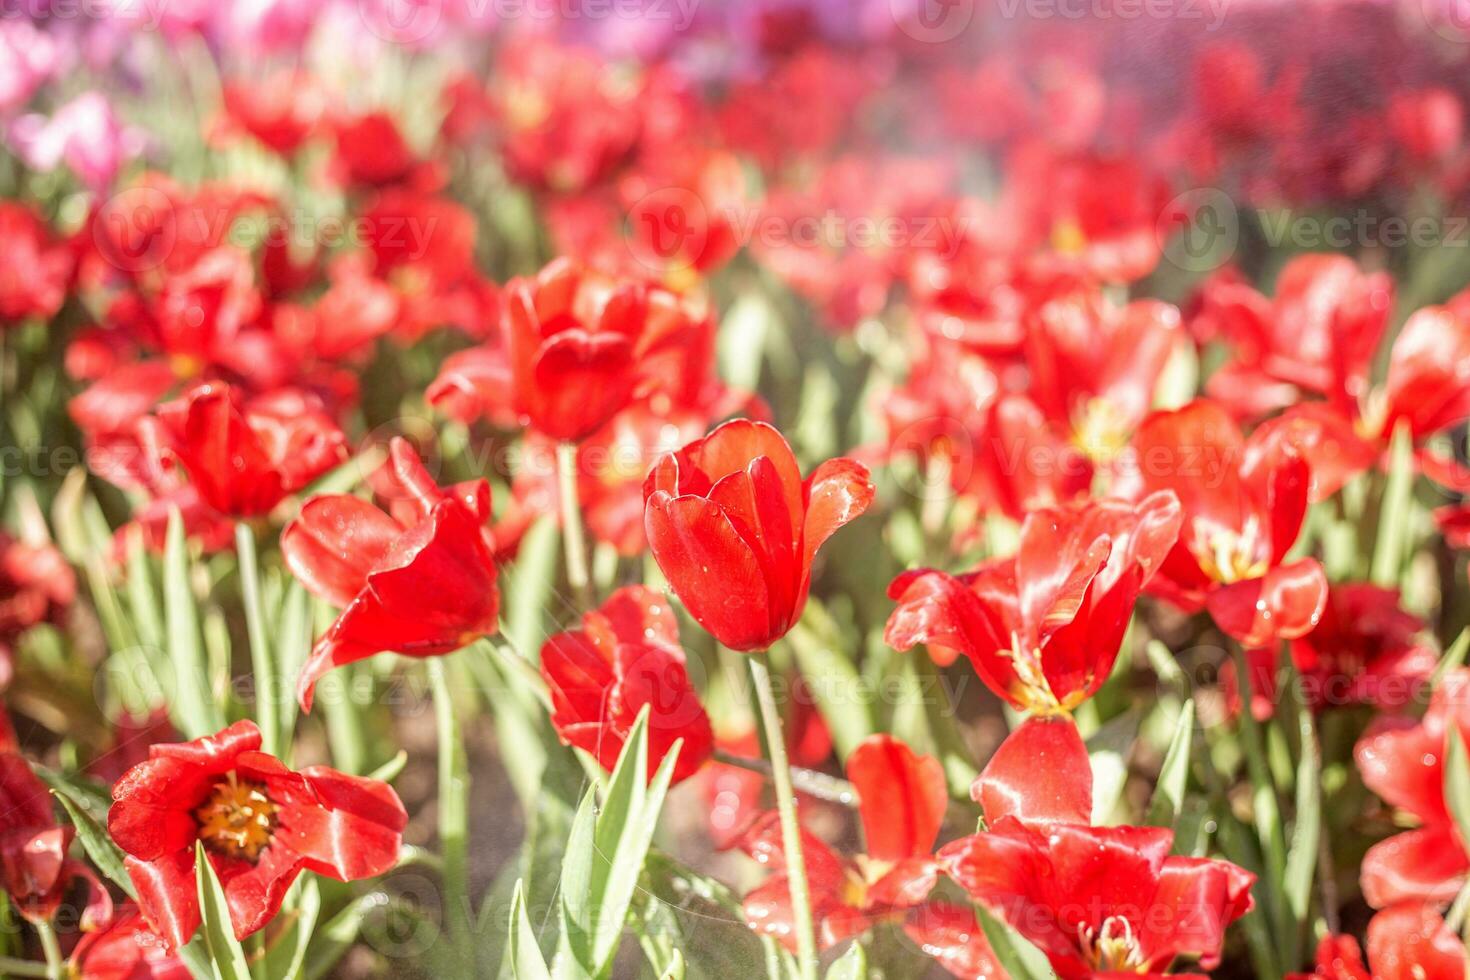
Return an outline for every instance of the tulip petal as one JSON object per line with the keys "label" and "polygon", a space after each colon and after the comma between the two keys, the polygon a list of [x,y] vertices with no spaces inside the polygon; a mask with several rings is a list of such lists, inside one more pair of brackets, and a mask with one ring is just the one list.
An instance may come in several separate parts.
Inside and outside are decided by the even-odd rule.
{"label": "tulip petal", "polygon": [[971,788],[972,797],[981,805],[988,825],[1008,816],[1030,823],[1062,822],[1084,824],[1091,823],[1093,776],[1088,753],[1074,723],[1069,718],[1028,719],[1003,741]]}
{"label": "tulip petal", "polygon": [[812,473],[805,485],[806,510],[802,533],[803,567],[809,568],[818,550],[834,532],[865,512],[873,501],[875,492],[866,467],[851,459],[839,458],[823,462]]}
{"label": "tulip petal", "polygon": [[930,756],[917,754],[904,743],[885,733],[865,738],[850,754],[846,763],[848,777],[857,790],[867,854],[876,860],[893,862],[930,853],[943,821],[948,798],[944,771],[938,760]]}
{"label": "tulip petal", "polygon": [[645,528],[650,546],[671,586],[693,618],[725,646],[738,651],[764,650],[776,637],[771,634],[771,599],[763,570],[751,550],[721,508],[707,499],[693,496],[672,497],[660,490],[649,498],[645,512]]}
{"label": "tulip petal", "polygon": [[162,856],[156,860],[145,861],[129,856],[125,859],[125,866],[136,891],[139,908],[153,929],[165,940],[170,950],[176,950],[187,944],[199,926],[201,919],[195,875],[195,855],[193,849],[182,849]]}
{"label": "tulip petal", "polygon": [[1273,640],[1298,638],[1311,631],[1320,619],[1327,601],[1328,585],[1320,563],[1309,558],[1269,570],[1264,576],[1222,586],[1209,593],[1207,605],[1213,619],[1221,629],[1247,647],[1261,646]]}
{"label": "tulip petal", "polygon": [[365,586],[371,570],[387,553],[402,528],[396,521],[366,501],[349,495],[314,497],[303,506],[299,516],[284,528],[281,539],[282,554],[293,575],[314,595],[338,607],[346,607]]}
{"label": "tulip petal", "polygon": [[1405,903],[1388,908],[1376,914],[1367,926],[1367,948],[1375,980],[1461,980],[1470,970],[1470,961],[1464,944],[1434,907],[1415,903]]}
{"label": "tulip petal", "polygon": [[345,774],[324,766],[312,766],[299,771],[316,798],[308,804],[294,806],[281,813],[282,842],[304,859],[306,868],[343,882],[385,874],[396,865],[408,816],[396,792],[385,782]]}
{"label": "tulip petal", "polygon": [[1470,862],[1449,825],[1439,824],[1399,833],[1371,847],[1362,860],[1360,878],[1364,898],[1373,908],[1383,908],[1401,901],[1449,903],[1464,883]]}

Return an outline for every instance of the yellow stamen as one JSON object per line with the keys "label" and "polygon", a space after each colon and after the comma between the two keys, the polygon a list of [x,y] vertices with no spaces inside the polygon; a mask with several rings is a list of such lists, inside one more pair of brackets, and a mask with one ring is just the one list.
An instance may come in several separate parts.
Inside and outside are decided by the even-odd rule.
{"label": "yellow stamen", "polygon": [[225,779],[217,783],[204,803],[193,812],[199,823],[199,837],[207,847],[221,855],[255,861],[270,841],[274,830],[276,807],[266,793],[263,785],[238,779],[232,771]]}

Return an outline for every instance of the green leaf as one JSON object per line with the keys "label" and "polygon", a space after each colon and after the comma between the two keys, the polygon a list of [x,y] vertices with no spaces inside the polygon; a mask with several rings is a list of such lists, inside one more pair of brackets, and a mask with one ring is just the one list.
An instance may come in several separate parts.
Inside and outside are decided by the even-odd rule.
{"label": "green leaf", "polygon": [[238,567],[255,687],[255,717],[262,734],[262,751],[279,757],[281,729],[279,718],[281,701],[284,695],[266,627],[261,595],[261,586],[254,534],[247,522],[242,521],[236,524],[236,543]]}
{"label": "green leaf", "polygon": [[611,965],[638,882],[682,743],[677,741],[669,751],[651,782],[647,782],[647,729],[649,709],[646,705],[640,712],[610,780],[603,810],[598,816],[595,833],[597,856],[593,866],[593,883],[598,902],[593,949],[593,975],[600,975]]}
{"label": "green leaf", "polygon": [[1131,710],[1106,722],[1086,740],[1093,776],[1093,823],[1103,825],[1116,809],[1127,781],[1128,760],[1138,736],[1140,717],[1136,710]]}
{"label": "green leaf", "polygon": [[286,928],[273,937],[259,966],[259,974],[272,980],[299,980],[304,974],[307,953],[321,908],[320,888],[314,875],[305,875],[299,878],[277,919],[277,924],[284,924]]}
{"label": "green leaf", "polygon": [[[1285,659],[1287,665],[1283,683],[1287,690],[1299,733],[1300,753],[1295,776],[1295,821],[1283,879],[1283,892],[1288,908],[1297,924],[1308,922],[1313,883],[1322,831],[1321,751],[1311,709],[1306,703],[1299,679],[1288,655]],[[1295,935],[1285,957],[1289,963],[1297,960],[1299,935]]]}
{"label": "green leaf", "polygon": [[1151,826],[1172,827],[1183,806],[1189,773],[1194,722],[1194,703],[1192,699],[1185,702],[1175,726],[1175,730],[1163,761],[1147,814],[1146,823]]}
{"label": "green leaf", "polygon": [[1414,516],[1413,489],[1415,474],[1412,437],[1405,423],[1400,422],[1392,435],[1388,475],[1383,494],[1371,566],[1371,578],[1374,583],[1387,588],[1399,585],[1401,565],[1405,559],[1410,523]]}
{"label": "green leaf", "polygon": [[684,980],[686,972],[683,957],[678,949],[674,949],[669,963],[660,976],[660,980]]}
{"label": "green leaf", "polygon": [[371,892],[356,899],[338,912],[312,935],[307,951],[302,973],[307,980],[318,980],[332,970],[341,958],[355,943],[360,932],[363,920],[370,910],[385,906],[390,901],[383,892]]}
{"label": "green leaf", "polygon": [[1470,628],[1465,628],[1458,636],[1442,656],[1431,675],[1430,681],[1431,689],[1437,689],[1442,680],[1449,672],[1462,666],[1466,660],[1466,655],[1470,650]]}
{"label": "green leaf", "polygon": [[551,597],[555,584],[560,557],[560,536],[555,516],[545,516],[533,523],[522,538],[514,566],[506,573],[508,580],[502,592],[506,598],[504,635],[516,652],[534,662],[544,638],[549,635],[543,619],[545,610],[552,607]]}
{"label": "green leaf", "polygon": [[861,942],[855,940],[844,953],[830,966],[825,975],[826,980],[866,980],[868,973],[866,952]]}
{"label": "green leaf", "polygon": [[206,652],[202,641],[197,605],[189,582],[190,564],[182,518],[178,509],[172,508],[168,518],[163,567],[164,601],[169,660],[175,671],[175,691],[171,703],[171,718],[187,740],[215,733],[223,727],[223,719],[210,690]]}
{"label": "green leaf", "polygon": [[48,783],[76,830],[77,837],[91,861],[103,875],[119,887],[131,898],[136,899],[136,891],[125,867],[123,853],[100,823],[89,813],[89,804],[83,800],[72,796],[69,787],[46,770],[40,768],[39,775]]}
{"label": "green leaf", "polygon": [[550,974],[540,950],[526,910],[523,893],[523,883],[518,881],[512,900],[509,925],[509,949],[512,971],[516,980],[550,980]]}
{"label": "green leaf", "polygon": [[432,659],[428,665],[437,724],[438,756],[438,827],[443,863],[443,915],[446,923],[452,961],[464,966],[468,976],[473,957],[470,939],[470,911],[467,876],[469,775],[462,733],[453,705],[443,659]]}
{"label": "green leaf", "polygon": [[975,906],[976,916],[998,962],[1012,980],[1050,980],[1054,975],[1044,954],[1007,924],[981,906]]}
{"label": "green leaf", "polygon": [[404,750],[400,750],[395,756],[368,774],[367,778],[374,780],[391,783],[403,770],[408,760],[408,753]]}
{"label": "green leaf", "polygon": [[[311,648],[313,637],[310,596],[300,582],[293,580],[286,591],[275,632],[277,636],[276,667],[279,679],[293,679],[298,677]],[[289,681],[277,681],[281,684],[278,712],[279,745],[288,753],[292,745],[299,704]]]}
{"label": "green leaf", "polygon": [[1463,840],[1470,838],[1470,806],[1470,760],[1462,734],[1457,726],[1450,725],[1444,774],[1446,803]]}
{"label": "green leaf", "polygon": [[561,943],[565,953],[586,966],[589,971],[595,959],[595,919],[598,909],[597,897],[594,891],[593,870],[597,854],[595,835],[597,818],[596,788],[587,791],[574,817],[566,843],[560,878]]}
{"label": "green leaf", "polygon": [[196,841],[196,873],[198,896],[202,922],[201,928],[216,980],[250,980],[250,973],[242,947],[235,936],[224,891],[202,844]]}

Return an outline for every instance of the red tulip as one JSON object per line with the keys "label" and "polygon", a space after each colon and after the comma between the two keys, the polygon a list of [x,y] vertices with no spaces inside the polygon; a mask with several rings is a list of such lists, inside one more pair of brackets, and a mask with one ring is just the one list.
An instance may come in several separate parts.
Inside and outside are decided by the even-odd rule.
{"label": "red tulip", "polygon": [[1072,441],[1094,458],[1109,459],[1126,447],[1129,438],[1148,412],[1161,375],[1180,339],[1178,309],[1156,301],[1136,301],[1124,305],[1107,299],[1098,285],[1083,279],[1038,303],[1028,316],[1024,353],[1029,375],[1028,391],[1043,411],[1069,435]]}
{"label": "red tulip", "polygon": [[1317,948],[1315,972],[1291,975],[1290,980],[1463,980],[1470,962],[1463,943],[1434,908],[1410,902],[1397,905],[1378,913],[1370,920],[1367,930],[1368,961],[1372,969],[1365,964],[1358,942],[1348,935],[1328,935],[1323,937]]}
{"label": "red tulip", "polygon": [[1006,817],[1014,817],[1030,824],[1061,823],[1087,824],[1091,822],[1093,779],[1089,755],[1074,723],[1068,718],[1031,718],[1009,734],[999,746],[971,788],[972,797],[981,805],[987,823],[993,824]]}
{"label": "red tulip", "polygon": [[1429,708],[1421,722],[1395,716],[1379,718],[1357,744],[1354,757],[1365,784],[1394,807],[1414,817],[1419,825],[1374,845],[1363,858],[1360,875],[1364,898],[1375,908],[1384,908],[1402,901],[1449,903],[1461,889],[1470,870],[1470,859],[1455,827],[1444,796],[1444,763],[1448,738],[1455,732],[1470,734],[1470,672],[1462,668],[1447,675],[1433,694]]}
{"label": "red tulip", "polygon": [[1260,646],[1272,640],[1299,638],[1319,622],[1327,599],[1327,579],[1315,558],[1284,563],[1285,555],[1297,540],[1306,511],[1310,480],[1309,465],[1291,450],[1266,455],[1242,436],[1234,421],[1213,401],[1197,401],[1177,411],[1154,413],[1141,427],[1134,439],[1131,478],[1138,494],[1172,489],[1183,507],[1183,525],[1178,539],[1148,589],[1190,612],[1206,607],[1220,628],[1247,646]]}
{"label": "red tulip", "polygon": [[911,571],[896,578],[888,591],[899,603],[888,622],[884,640],[900,650],[922,642],[966,654],[986,685],[1017,708],[1047,714],[1070,711],[1093,694],[1109,676],[1140,589],[1157,572],[1179,533],[1180,505],[1172,493],[1151,494],[1136,505],[1119,501],[1091,501],[1073,507],[1034,511],[1022,525],[1018,553],[1013,558],[992,560],[962,578],[931,570]]}
{"label": "red tulip", "polygon": [[55,820],[51,793],[22,756],[11,750],[0,751],[0,814],[5,815],[0,827],[0,885],[23,916],[33,922],[50,922],[73,886],[80,881],[87,899],[80,921],[81,928],[89,932],[108,920],[112,913],[112,900],[107,890],[87,866],[67,856],[75,833],[71,826],[59,826]]}
{"label": "red tulip", "polygon": [[[1279,275],[1274,299],[1267,299],[1248,284],[1226,281],[1206,285],[1201,311],[1235,346],[1236,360],[1212,376],[1207,388],[1210,395],[1239,413],[1254,416],[1297,400],[1287,385],[1325,398],[1342,410],[1366,394],[1373,357],[1385,330],[1393,296],[1392,280],[1385,273],[1363,274],[1352,260],[1339,255],[1307,254],[1290,260]],[[1261,401],[1262,393],[1272,395],[1272,401]]]}
{"label": "red tulip", "polygon": [[261,734],[251,721],[240,721],[217,733],[191,742],[152,746],[149,760],[131,769],[114,787],[107,828],[122,851],[143,914],[171,951],[186,944],[202,921],[197,895],[196,843],[202,843],[224,890],[235,935],[240,939],[261,929],[277,914],[285,894],[303,869],[345,882],[383,874],[396,864],[407,815],[395,791],[385,783],[315,765],[296,772],[260,750]]}
{"label": "red tulip", "polygon": [[833,532],[868,509],[874,492],[865,467],[847,458],[825,461],[803,483],[794,454],[777,429],[763,423],[738,420],[723,424],[708,435],[661,459],[645,481],[645,527],[651,550],[669,584],[696,621],[726,646],[737,651],[765,650],[798,621],[807,598],[814,555]]}
{"label": "red tulip", "polygon": [[118,909],[111,922],[99,930],[84,936],[77,944],[70,959],[70,965],[76,980],[190,980],[192,975],[180,957],[169,950],[165,940],[151,929],[136,906],[128,903]]}
{"label": "red tulip", "polygon": [[678,739],[683,742],[672,776],[676,783],[694,774],[713,753],[713,734],[708,717],[688,677],[673,610],[661,596],[639,585],[618,589],[599,609],[584,616],[581,629],[554,634],[541,649],[541,671],[552,699],[552,722],[563,742],[585,750],[611,772],[641,708],[649,706],[648,732],[651,775]]}
{"label": "red tulip", "polygon": [[324,112],[326,99],[316,81],[304,72],[282,71],[264,78],[253,78],[248,82],[228,82],[221,93],[224,117],[217,126],[226,132],[235,131],[252,136],[270,150],[283,156],[291,156],[312,136]]}
{"label": "red tulip", "polygon": [[928,902],[909,911],[903,922],[903,930],[911,940],[955,977],[965,980],[1002,980],[1007,976],[997,960],[972,908],[935,900]]}
{"label": "red tulip", "polygon": [[[937,866],[930,854],[944,818],[947,793],[943,769],[934,757],[919,755],[889,735],[873,735],[861,742],[847,760],[847,774],[857,790],[867,855],[855,861],[844,860],[813,835],[803,830],[802,851],[820,943],[824,949],[859,933],[878,921],[903,918],[906,910],[922,905],[937,881]],[[739,843],[743,850],[774,873],[744,898],[744,912],[752,929],[775,938],[794,949],[794,929],[784,851],[776,812],[768,812],[756,820]]]}
{"label": "red tulip", "polygon": [[0,330],[31,318],[46,320],[56,315],[65,300],[73,269],[72,254],[65,244],[57,242],[42,220],[25,205],[12,201],[0,202]]}
{"label": "red tulip", "polygon": [[344,435],[313,398],[298,392],[284,390],[247,400],[227,384],[206,383],[189,390],[181,399],[161,405],[156,413],[165,454],[182,464],[204,503],[223,515],[247,517],[268,513],[285,498],[348,457]]}
{"label": "red tulip", "polygon": [[390,446],[390,459],[375,475],[388,512],[350,494],[312,497],[282,533],[281,546],[286,563],[311,593],[344,610],[316,644],[301,673],[297,693],[304,709],[309,710],[316,681],[331,669],[387,650],[420,657],[452,652],[498,628],[499,595],[497,590],[494,540],[485,525],[490,516],[490,489],[484,479],[443,489],[436,486],[407,442],[396,438]]}
{"label": "red tulip", "polygon": [[48,542],[30,544],[14,539],[0,530],[0,689],[9,683],[11,671],[11,655],[14,645],[27,630],[42,622],[60,623],[75,599],[76,583],[74,572],[59,551]]}
{"label": "red tulip", "polygon": [[1012,817],[1003,817],[986,832],[963,838],[943,847],[938,855],[947,873],[979,903],[992,910],[1045,953],[1060,980],[1071,980],[1111,974],[1162,974],[1177,956],[1197,957],[1206,970],[1217,965],[1227,926],[1250,909],[1254,876],[1228,862],[1170,855],[1174,835],[1169,829],[1145,827],[1094,827],[1063,822],[1036,827]]}
{"label": "red tulip", "polygon": [[[1400,608],[1398,592],[1365,583],[1346,583],[1333,585],[1319,625],[1303,637],[1290,641],[1291,658],[1301,678],[1307,702],[1317,710],[1348,705],[1367,704],[1386,710],[1401,710],[1413,703],[1436,667],[1440,654],[1418,637],[1426,628],[1424,621]],[[1258,718],[1270,717],[1274,709],[1277,656],[1274,646],[1247,652],[1256,668],[1252,674],[1252,691]],[[1233,665],[1227,662],[1223,679],[1229,697],[1235,684]]]}

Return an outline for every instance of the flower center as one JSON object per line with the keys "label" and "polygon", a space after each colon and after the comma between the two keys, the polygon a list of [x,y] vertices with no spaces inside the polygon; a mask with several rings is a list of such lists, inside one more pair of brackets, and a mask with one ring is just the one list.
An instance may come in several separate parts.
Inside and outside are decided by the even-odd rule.
{"label": "flower center", "polygon": [[1241,532],[1218,530],[1212,533],[1201,546],[1197,545],[1193,549],[1202,569],[1209,578],[1224,585],[1261,577],[1269,569],[1269,560],[1262,556],[1262,535],[1260,525],[1256,518],[1251,517]]}
{"label": "flower center", "polygon": [[1073,414],[1073,443],[1093,461],[1105,461],[1117,458],[1128,445],[1129,435],[1129,420],[1113,402],[1101,397],[1094,397],[1082,404]]}
{"label": "flower center", "polygon": [[276,807],[261,784],[238,779],[232,771],[226,778],[215,785],[209,797],[193,812],[199,824],[199,838],[214,852],[227,857],[242,858],[252,862],[257,860],[262,849],[270,842],[274,828]]}
{"label": "flower center", "polygon": [[1084,957],[1095,971],[1145,973],[1147,965],[1129,920],[1122,916],[1108,916],[1097,930],[1084,924],[1079,926],[1079,938]]}

